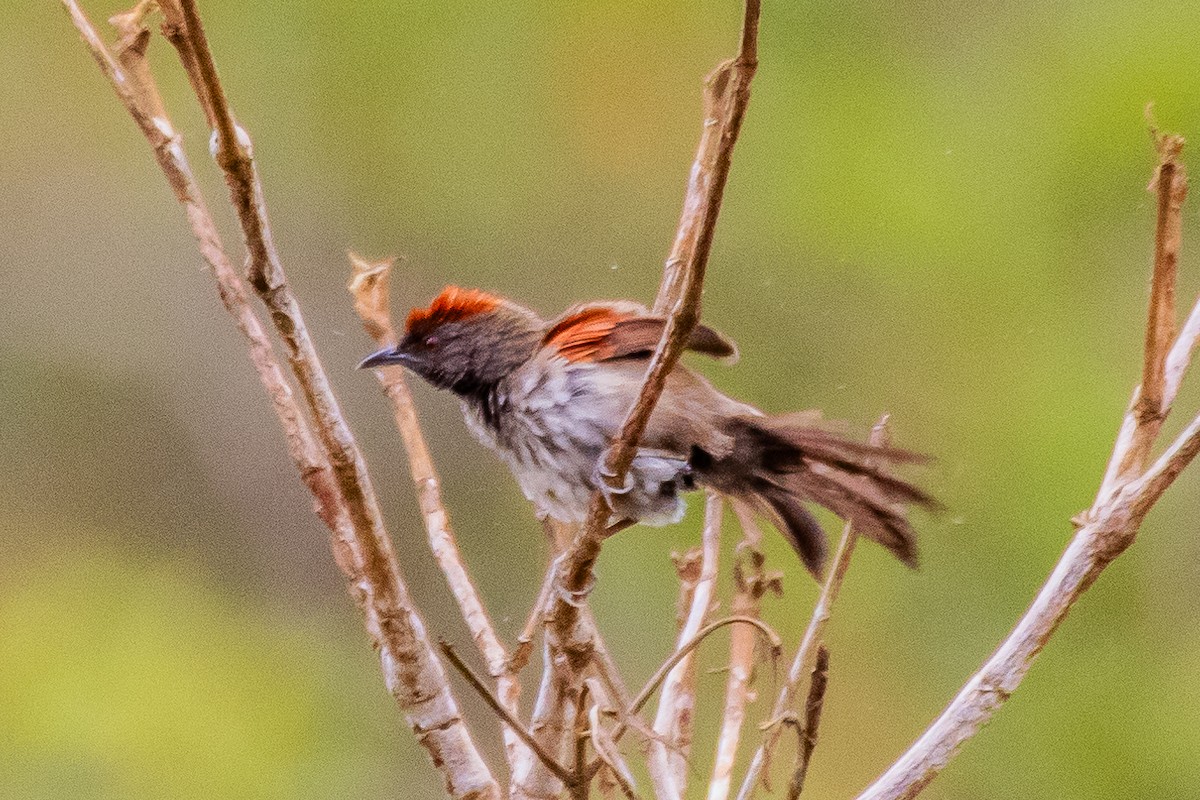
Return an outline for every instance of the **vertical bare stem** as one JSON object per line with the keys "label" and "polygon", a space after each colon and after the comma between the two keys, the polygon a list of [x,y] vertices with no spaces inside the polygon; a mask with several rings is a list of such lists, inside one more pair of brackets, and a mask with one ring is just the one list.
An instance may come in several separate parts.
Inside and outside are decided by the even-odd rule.
{"label": "vertical bare stem", "polygon": [[[749,86],[757,65],[757,36],[760,0],[746,0],[739,56],[719,66],[707,81],[703,132],[688,187],[677,240],[665,270],[664,283],[673,287],[660,290],[656,308],[669,307],[668,320],[660,343],[648,367],[639,396],[627,416],[618,437],[604,457],[600,472],[614,485],[621,486],[669,372],[673,368],[699,318],[703,276],[735,144],[749,99]],[[584,528],[559,563],[547,634],[552,649],[565,655],[564,664],[591,658],[593,649],[587,626],[579,626],[579,604],[570,600],[588,592],[594,579],[593,565],[601,550],[610,512],[600,492],[595,493]],[[548,712],[553,703],[542,703],[537,704]]]}
{"label": "vertical bare stem", "polygon": [[[695,703],[695,658],[690,656],[680,661],[668,674],[661,691],[658,708],[653,727],[655,737],[651,742],[649,755],[651,772],[659,798],[682,798],[686,785]],[[691,592],[691,599],[685,622],[679,634],[677,647],[682,648],[706,625],[713,608],[724,503],[720,495],[710,491],[707,496],[699,573],[690,587],[685,576],[683,590]]]}
{"label": "vertical bare stem", "polygon": [[[496,681],[499,700],[511,715],[518,715],[520,682],[509,668],[509,657],[495,630],[494,624],[463,561],[440,490],[440,482],[418,419],[414,402],[401,368],[385,368],[374,371],[392,405],[396,424],[404,444],[430,547],[458,605],[460,612],[492,678]],[[350,253],[353,275],[348,288],[355,300],[355,307],[367,331],[379,346],[394,345],[397,339],[391,316],[389,294],[392,259],[371,263]],[[503,729],[507,759],[510,766],[516,763],[519,750],[526,745],[507,724]]]}
{"label": "vertical bare stem", "polygon": [[1111,460],[1101,490],[1110,492],[1118,481],[1130,479],[1144,469],[1153,443],[1156,439],[1182,377],[1179,361],[1168,358],[1175,336],[1177,267],[1182,238],[1182,208],[1188,189],[1186,170],[1179,158],[1184,142],[1183,138],[1153,130],[1159,161],[1149,188],[1157,195],[1157,208],[1151,288],[1143,357],[1142,382],[1135,392],[1118,437],[1119,459]]}
{"label": "vertical bare stem", "polygon": [[828,650],[823,643],[818,649],[810,681],[809,693],[805,705],[805,720],[801,735],[800,747],[796,765],[789,785],[788,800],[796,800],[802,792],[809,765],[818,740],[818,732],[827,683],[829,660]]}
{"label": "vertical bare stem", "polygon": [[[572,699],[577,691],[570,683],[576,676],[569,663],[557,664],[550,644],[547,640],[543,645],[543,665],[540,685],[532,715],[531,732],[538,742],[556,759],[562,759],[567,733],[573,725],[573,702],[563,702],[564,698]],[[510,788],[511,800],[548,800],[559,797],[564,787],[563,782],[533,757],[522,754],[513,770]]]}
{"label": "vertical bare stem", "polygon": [[[726,800],[730,792],[732,775],[746,715],[746,708],[752,696],[750,685],[753,676],[756,647],[755,631],[746,627],[737,627],[731,633],[729,671],[725,694],[725,702],[713,771],[708,790],[707,800]],[[734,594],[731,609],[735,616],[760,618],[763,594],[770,588],[779,591],[778,576],[765,574],[763,557],[760,550],[761,534],[751,508],[735,501],[734,506],[743,530],[743,540],[739,545],[739,559],[734,568]]]}

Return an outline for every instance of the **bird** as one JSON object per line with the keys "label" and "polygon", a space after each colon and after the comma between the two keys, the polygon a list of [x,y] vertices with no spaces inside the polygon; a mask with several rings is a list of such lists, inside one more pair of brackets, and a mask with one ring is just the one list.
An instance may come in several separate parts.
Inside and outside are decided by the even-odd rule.
{"label": "bird", "polygon": [[[911,506],[934,508],[937,502],[921,488],[892,474],[891,466],[928,460],[909,450],[854,441],[824,425],[810,411],[772,415],[723,393],[704,377],[679,363],[667,375],[664,388],[636,450],[623,486],[612,489],[600,475],[600,464],[640,391],[648,365],[668,321],[635,301],[600,301],[575,305],[551,321],[507,298],[483,290],[446,286],[428,306],[411,310],[399,341],[364,358],[359,368],[401,365],[433,386],[458,396],[467,425],[476,438],[504,461],[539,514],[564,522],[583,522],[595,491],[602,491],[612,513],[610,524],[621,527],[638,521],[655,527],[678,522],[686,511],[685,493],[704,487],[745,504],[771,522],[787,539],[809,572],[820,580],[828,555],[827,536],[811,510],[813,504],[830,510],[914,569],[918,563],[916,536],[906,510]],[[698,323],[685,344],[686,350],[726,362],[738,360],[738,349],[729,337]]]}

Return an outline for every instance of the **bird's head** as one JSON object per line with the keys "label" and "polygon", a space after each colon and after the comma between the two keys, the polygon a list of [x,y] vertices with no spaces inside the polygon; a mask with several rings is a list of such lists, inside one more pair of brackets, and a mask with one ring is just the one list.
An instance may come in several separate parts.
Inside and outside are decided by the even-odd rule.
{"label": "bird's head", "polygon": [[449,285],[425,308],[413,309],[407,317],[404,335],[396,346],[382,349],[363,360],[358,367],[364,368],[398,364],[404,366],[438,388],[449,389],[460,395],[472,394],[493,385],[531,357],[540,341],[546,323],[530,310],[486,292]]}

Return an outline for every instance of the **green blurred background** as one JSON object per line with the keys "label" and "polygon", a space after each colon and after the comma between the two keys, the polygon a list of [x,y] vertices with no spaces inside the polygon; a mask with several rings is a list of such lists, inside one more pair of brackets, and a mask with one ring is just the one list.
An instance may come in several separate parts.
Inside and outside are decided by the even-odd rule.
{"label": "green blurred background", "polygon": [[[1138,369],[1154,208],[1145,188],[1153,161],[1142,108],[1151,100],[1163,127],[1194,135],[1200,110],[1200,4],[1193,2],[765,2],[760,66],[712,255],[704,317],[742,344],[737,368],[701,367],[727,389],[770,410],[818,407],[863,431],[882,410],[894,413],[896,440],[939,457],[923,478],[950,511],[921,521],[923,569],[908,573],[876,547],[861,548],[830,631],[833,674],[809,790],[814,797],[847,797],[873,779],[926,725],[1022,613],[1070,535],[1069,517],[1089,504]],[[55,2],[8,4],[0,31],[0,252],[0,771],[2,798],[249,798],[437,796],[439,782],[396,711],[241,344],[148,150]],[[539,4],[208,2],[200,4],[230,97],[255,142],[280,248],[330,373],[370,461],[406,572],[434,635],[467,640],[425,546],[398,439],[375,381],[352,366],[370,347],[347,302],[345,249],[404,255],[393,297],[402,310],[452,281],[502,291],[550,314],[583,297],[652,297],[675,224],[699,127],[700,77],[734,49],[740,9],[732,0]],[[1009,705],[925,793],[927,797],[1194,797],[1200,774],[1200,545],[1196,532],[1197,475],[1186,474],[1149,518],[1138,541],[1077,607]],[[507,639],[520,628],[544,564],[544,539],[508,474],[470,439],[449,396],[416,391],[465,553]],[[641,683],[671,647],[675,587],[667,556],[698,540],[696,514],[672,530],[631,529],[606,547],[594,605],[631,683]],[[231,244],[238,242],[197,109],[164,41],[151,49],[167,100]],[[794,647],[816,592],[781,539],[767,543],[788,590],[767,613]],[[722,674],[704,675],[693,782],[708,774]],[[1200,288],[1194,248],[1185,248],[1181,298]],[[469,714],[495,754],[495,723],[472,701]],[[1178,403],[1181,417],[1200,404],[1193,388]],[[718,667],[724,639],[707,648],[706,665]],[[758,684],[769,699],[778,683],[768,668]],[[1195,205],[1186,212],[1185,234],[1197,234]],[[119,6],[89,3],[99,21]]]}

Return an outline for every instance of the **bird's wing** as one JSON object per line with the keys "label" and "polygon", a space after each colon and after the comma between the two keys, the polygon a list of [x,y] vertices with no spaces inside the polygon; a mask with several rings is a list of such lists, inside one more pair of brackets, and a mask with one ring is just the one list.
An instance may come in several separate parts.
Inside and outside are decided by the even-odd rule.
{"label": "bird's wing", "polygon": [[[667,320],[649,314],[637,304],[600,304],[576,307],[551,325],[544,337],[543,345],[555,350],[569,361],[603,361],[638,356],[649,356],[657,348]],[[738,353],[736,345],[722,334],[704,325],[697,325],[687,343],[687,349],[730,363],[736,360]]]}
{"label": "bird's wing", "polygon": [[[704,378],[678,364],[667,376],[666,383],[641,439],[639,451],[688,459],[696,446],[716,457],[725,457],[733,447],[733,440],[722,431],[722,420],[732,415],[756,415],[760,412],[721,393]],[[541,356],[550,362],[538,379],[537,395],[546,397],[552,384],[560,387],[553,394],[562,416],[575,418],[571,430],[594,429],[607,447],[612,442],[637,397],[645,376],[647,356],[605,361],[567,361],[548,350]],[[547,379],[544,375],[560,375],[563,382]]]}

